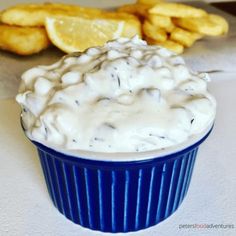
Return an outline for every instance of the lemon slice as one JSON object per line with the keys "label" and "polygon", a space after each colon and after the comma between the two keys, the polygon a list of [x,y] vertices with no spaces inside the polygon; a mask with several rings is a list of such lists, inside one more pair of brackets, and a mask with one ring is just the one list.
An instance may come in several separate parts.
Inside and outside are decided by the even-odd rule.
{"label": "lemon slice", "polygon": [[125,20],[99,18],[93,19],[81,17],[61,16],[56,16],[54,17],[47,17],[45,24],[48,35],[53,44],[63,51],[67,53],[78,51],[83,51],[88,48],[92,46],[101,46],[109,40],[115,39],[122,36],[124,30]]}

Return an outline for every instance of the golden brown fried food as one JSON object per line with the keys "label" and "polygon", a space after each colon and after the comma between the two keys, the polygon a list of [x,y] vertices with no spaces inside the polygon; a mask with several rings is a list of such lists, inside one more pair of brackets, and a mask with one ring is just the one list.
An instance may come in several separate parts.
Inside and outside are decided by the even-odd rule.
{"label": "golden brown fried food", "polygon": [[103,13],[103,11],[99,9],[81,7],[77,5],[71,5],[55,3],[46,3],[42,4],[23,4],[14,6],[7,9],[2,12],[1,18],[1,22],[12,25],[25,26],[43,26],[45,21],[46,17],[59,15],[74,16],[78,15],[86,17],[95,16]]}
{"label": "golden brown fried food", "polygon": [[[212,14],[207,14],[204,10],[180,3],[166,3],[161,0],[137,0],[136,4],[130,4],[122,6],[114,12],[111,12],[99,9],[82,7],[77,5],[73,5],[57,3],[31,4],[22,4],[14,6],[0,12],[0,22],[8,24],[0,27],[0,48],[24,55],[32,54],[41,50],[49,45],[49,41],[45,32],[44,28],[32,28],[37,27],[45,26],[46,19],[58,17],[81,17],[88,20],[102,19],[110,21],[113,20],[123,21],[124,25],[122,34],[126,37],[131,37],[136,34],[146,39],[152,44],[156,45],[161,45],[178,53],[182,53],[184,47],[189,47],[197,40],[201,38],[205,35],[215,36],[224,34],[228,32],[228,23],[223,17]],[[15,26],[23,26],[22,28]]]}
{"label": "golden brown fried food", "polygon": [[[214,17],[213,17],[205,16],[207,17],[195,18],[178,18],[174,19],[175,24],[185,29],[196,32],[202,34],[210,36],[218,36],[223,34],[227,32],[228,31],[228,27],[224,26],[226,25],[218,22],[220,21]],[[227,25],[228,26],[227,22],[225,22]]]}
{"label": "golden brown fried food", "polygon": [[149,13],[154,14],[173,17],[202,17],[207,15],[206,11],[205,11],[202,9],[197,8],[187,5],[179,3],[158,3],[151,8],[149,9]]}
{"label": "golden brown fried food", "polygon": [[202,35],[197,33],[188,31],[177,27],[171,32],[170,39],[172,40],[183,45],[183,46],[188,47],[192,46],[194,42],[202,37]]}
{"label": "golden brown fried food", "polygon": [[136,16],[140,18],[141,20],[146,17],[146,16],[148,12],[148,8],[149,10],[150,6],[145,4],[127,4],[122,6],[117,9],[118,12],[123,12],[131,14]]}
{"label": "golden brown fried food", "polygon": [[221,16],[214,14],[210,14],[208,15],[210,19],[210,20],[214,22],[218,25],[221,25],[222,29],[222,34],[226,34],[228,32],[229,28],[228,22]]}
{"label": "golden brown fried food", "polygon": [[146,41],[149,43],[147,44],[159,46],[167,48],[167,49],[172,51],[177,54],[179,54],[183,53],[184,49],[183,45],[182,45],[170,40],[166,40],[166,41],[161,43],[151,39],[147,38],[146,37]]}
{"label": "golden brown fried food", "polygon": [[153,25],[147,20],[145,20],[143,26],[143,32],[145,36],[158,42],[164,42],[167,38],[167,34],[165,30],[157,26]]}
{"label": "golden brown fried food", "polygon": [[148,14],[147,19],[154,25],[162,28],[166,31],[168,32],[172,32],[175,27],[175,26],[172,21],[171,18],[171,17],[159,15],[153,14]]}
{"label": "golden brown fried food", "polygon": [[137,3],[145,4],[150,5],[154,5],[158,3],[164,1],[162,0],[137,0]]}
{"label": "golden brown fried food", "polygon": [[147,44],[161,46],[166,48],[176,53],[176,54],[180,54],[183,53],[184,49],[183,45],[180,44],[176,42],[169,40],[167,40],[163,42],[159,42],[147,37],[145,40],[149,43]]}
{"label": "golden brown fried food", "polygon": [[[137,17],[131,14],[128,14],[124,12],[105,12],[101,15],[103,16],[99,16],[100,19],[108,19],[123,20],[124,22],[124,24],[123,37],[127,37],[129,38],[134,36],[137,35],[140,37],[142,37],[141,27],[141,23]],[[97,18],[95,17],[89,17],[92,19]]]}
{"label": "golden brown fried food", "polygon": [[50,42],[47,36],[46,32],[44,28],[34,27],[24,27],[12,26],[1,24],[0,25],[0,49],[9,51],[21,55],[30,55],[39,52],[44,49],[47,48],[50,44]]}
{"label": "golden brown fried food", "polygon": [[183,45],[177,43],[171,40],[167,40],[167,41],[160,43],[160,46],[162,46],[176,53],[176,54],[180,54],[183,53],[184,49]]}

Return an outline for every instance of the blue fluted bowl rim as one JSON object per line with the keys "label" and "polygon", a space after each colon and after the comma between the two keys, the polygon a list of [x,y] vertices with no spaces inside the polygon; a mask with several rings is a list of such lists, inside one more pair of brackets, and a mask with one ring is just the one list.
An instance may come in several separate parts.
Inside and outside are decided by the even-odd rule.
{"label": "blue fluted bowl rim", "polygon": [[[199,140],[191,145],[185,148],[173,153],[161,156],[152,156],[148,159],[137,160],[131,161],[130,160],[126,161],[119,161],[117,157],[117,161],[111,160],[96,160],[77,156],[69,155],[46,146],[38,142],[29,139],[36,147],[44,152],[48,153],[55,158],[58,159],[68,162],[77,163],[81,165],[94,166],[94,167],[98,166],[109,167],[130,167],[140,165],[151,165],[157,162],[162,163],[170,161],[177,158],[197,147],[208,137],[211,132],[213,128],[213,124],[212,126],[208,132]],[[114,153],[111,154],[114,156]]]}

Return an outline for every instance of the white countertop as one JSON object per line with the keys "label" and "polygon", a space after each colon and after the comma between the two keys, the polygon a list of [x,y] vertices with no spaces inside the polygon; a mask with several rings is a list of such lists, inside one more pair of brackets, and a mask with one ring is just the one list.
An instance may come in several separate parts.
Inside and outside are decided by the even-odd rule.
{"label": "white countertop", "polygon": [[[196,162],[188,194],[180,207],[170,218],[151,228],[134,233],[129,233],[124,235],[151,236],[196,236],[236,236],[236,230],[236,157],[236,72],[232,60],[227,62],[228,68],[222,72],[211,73],[212,81],[209,85],[210,92],[215,95],[218,105],[216,123],[212,133],[205,143],[201,146]],[[1,160],[0,169],[0,236],[75,236],[113,235],[89,230],[74,224],[61,215],[53,205],[48,195],[36,151],[25,137],[20,127],[19,118],[20,109],[13,98],[15,87],[0,87],[0,118],[0,156]],[[0,75],[4,76],[3,70],[8,70],[6,61],[16,65],[11,67],[9,74],[15,77],[14,81],[18,85],[18,74],[30,65],[38,62],[42,63],[47,55],[52,55],[45,63],[55,60],[62,54],[53,50],[38,55],[36,59],[29,58],[20,60],[9,54],[0,52]],[[200,50],[210,43],[217,45],[217,40],[211,39],[199,42],[184,54],[192,68],[200,67],[196,60],[205,61],[199,69],[215,70],[213,62],[206,60],[204,55],[199,55]],[[199,228],[204,224],[234,224],[234,229]],[[229,56],[221,53],[212,55],[208,48],[209,55],[218,61],[228,60]],[[236,35],[236,19],[230,18],[232,23],[231,42]],[[183,224],[197,225],[198,228],[180,229]],[[236,57],[236,53],[232,47],[232,58]],[[216,47],[220,53],[223,49]],[[222,66],[220,70],[227,67]]]}

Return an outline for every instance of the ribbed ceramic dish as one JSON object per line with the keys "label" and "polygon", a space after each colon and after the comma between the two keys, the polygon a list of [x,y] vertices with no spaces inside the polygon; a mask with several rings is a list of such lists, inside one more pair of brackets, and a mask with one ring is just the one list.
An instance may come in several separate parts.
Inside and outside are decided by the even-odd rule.
{"label": "ribbed ceramic dish", "polygon": [[136,161],[100,161],[72,156],[56,151],[41,144],[33,141],[37,148],[46,182],[49,194],[56,208],[71,221],[84,227],[105,232],[122,232],[137,231],[157,224],[171,215],[180,205],[187,193],[190,182],[199,145],[205,140],[211,131],[210,130],[194,144],[174,153],[163,156],[152,156],[148,159]]}

